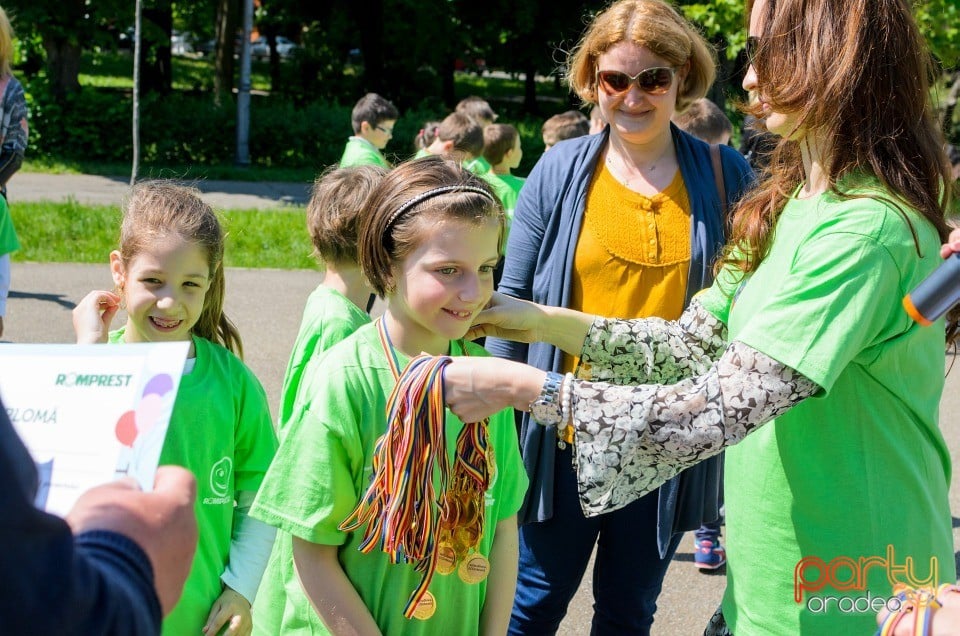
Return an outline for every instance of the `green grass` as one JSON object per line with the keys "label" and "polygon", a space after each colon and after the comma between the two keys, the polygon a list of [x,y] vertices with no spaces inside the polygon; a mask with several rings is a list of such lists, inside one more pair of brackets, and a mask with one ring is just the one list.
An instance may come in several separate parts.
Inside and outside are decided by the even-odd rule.
{"label": "green grass", "polygon": [[[113,206],[86,206],[73,201],[60,202],[20,202],[10,208],[22,248],[12,255],[14,261],[35,262],[107,263],[110,251],[116,248],[121,215],[120,209]],[[316,269],[317,263],[311,256],[312,247],[305,226],[305,213],[303,207],[287,210],[266,211],[230,209],[220,215],[227,236],[224,264],[230,267],[293,269]]]}
{"label": "green grass", "polygon": [[[183,166],[171,166],[145,165],[140,167],[139,178],[173,178],[181,180],[225,180],[262,182],[267,181],[311,183],[316,176],[316,170],[308,167],[300,168],[290,168],[258,166],[254,168],[225,165]],[[25,172],[34,172],[52,174],[91,174],[103,176],[120,176],[129,177],[131,168],[130,164],[92,161],[83,161],[26,159],[21,170]]]}
{"label": "green grass", "polygon": [[[86,51],[82,54],[79,78],[80,85],[133,90],[133,72],[132,55],[128,53],[109,53]],[[173,90],[213,90],[213,62],[211,58],[201,58],[174,56],[172,62]],[[251,90],[270,91],[269,62],[253,60],[251,64]]]}

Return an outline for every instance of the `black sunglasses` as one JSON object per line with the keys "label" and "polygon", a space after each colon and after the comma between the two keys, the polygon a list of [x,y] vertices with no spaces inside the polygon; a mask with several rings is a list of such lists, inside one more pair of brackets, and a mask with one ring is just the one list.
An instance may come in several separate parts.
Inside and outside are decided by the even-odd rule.
{"label": "black sunglasses", "polygon": [[634,82],[641,91],[651,95],[662,95],[669,91],[677,69],[670,67],[654,67],[643,70],[633,77],[621,71],[597,69],[596,74],[597,83],[609,96],[617,96],[626,93]]}
{"label": "black sunglasses", "polygon": [[749,65],[755,66],[755,60],[760,44],[760,38],[756,36],[748,36],[746,40],[745,49],[746,57]]}

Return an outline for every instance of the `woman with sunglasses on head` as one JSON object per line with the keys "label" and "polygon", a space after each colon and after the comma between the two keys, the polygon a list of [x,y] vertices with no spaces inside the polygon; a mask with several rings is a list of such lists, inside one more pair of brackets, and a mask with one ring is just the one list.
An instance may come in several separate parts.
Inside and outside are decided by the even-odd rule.
{"label": "woman with sunglasses on head", "polygon": [[[445,369],[446,400],[465,422],[506,406],[531,405],[542,421],[573,427],[580,503],[589,515],[615,510],[645,495],[681,470],[727,449],[724,472],[728,555],[727,590],[706,634],[766,635],[867,634],[875,629],[874,614],[882,605],[895,610],[912,602],[894,584],[928,588],[956,580],[948,491],[951,459],[937,421],[944,380],[944,341],[956,338],[957,310],[928,328],[913,323],[900,301],[940,264],[941,244],[948,242],[949,168],[929,101],[932,64],[907,0],[759,0],[749,2],[749,67],[742,86],[758,97],[750,110],[781,138],[762,182],[737,205],[732,232],[715,284],[694,299],[679,321],[615,320],[498,296],[471,334],[546,341],[579,356],[591,370],[590,381],[552,378],[539,369],[501,360],[481,364],[459,359]],[[913,599],[915,612],[897,611],[901,626],[928,619],[928,608]]]}
{"label": "woman with sunglasses on head", "polygon": [[[597,104],[607,125],[602,133],[561,142],[543,156],[531,173],[519,197],[499,291],[548,305],[629,318],[649,316],[677,319],[693,294],[712,283],[712,262],[726,239],[723,209],[732,205],[752,179],[748,165],[733,148],[719,148],[726,201],[720,199],[709,146],[671,125],[671,116],[705,94],[715,78],[715,54],[694,27],[662,0],[619,0],[595,18],[569,60],[568,80],[572,90],[586,103]],[[519,579],[509,633],[549,635],[557,629],[597,547],[593,578],[595,605],[593,631],[604,634],[649,634],[663,578],[683,530],[691,530],[718,517],[719,461],[697,472],[678,500],[679,478],[622,510],[596,518],[586,518],[578,505],[570,443],[524,415],[520,428],[524,461],[531,483],[521,514]],[[589,373],[577,359],[548,344],[525,345],[499,340],[486,343],[494,355],[528,363],[544,371]]]}

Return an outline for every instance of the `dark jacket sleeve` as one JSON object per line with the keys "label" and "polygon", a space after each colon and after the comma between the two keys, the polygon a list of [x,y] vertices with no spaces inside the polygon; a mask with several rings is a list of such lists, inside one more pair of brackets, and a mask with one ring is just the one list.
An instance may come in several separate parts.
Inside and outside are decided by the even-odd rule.
{"label": "dark jacket sleeve", "polygon": [[11,425],[5,407],[0,403],[0,511],[0,569],[4,577],[4,588],[0,598],[0,634],[56,634],[60,635],[159,634],[161,616],[159,602],[153,587],[153,572],[146,554],[131,540],[117,533],[102,531],[89,532],[74,537],[64,520],[36,509],[31,500],[36,487],[36,472],[31,458]]}
{"label": "dark jacket sleeve", "polygon": [[28,134],[28,111],[23,87],[16,78],[10,78],[7,88],[3,96],[3,120],[0,124],[2,131],[0,142],[0,185],[5,185],[10,178],[21,167],[27,146]]}

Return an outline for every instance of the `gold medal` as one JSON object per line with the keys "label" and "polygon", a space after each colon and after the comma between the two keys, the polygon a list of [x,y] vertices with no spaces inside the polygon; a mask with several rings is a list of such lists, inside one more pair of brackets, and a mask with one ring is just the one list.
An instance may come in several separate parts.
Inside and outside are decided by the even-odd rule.
{"label": "gold medal", "polygon": [[419,601],[413,613],[413,617],[420,620],[428,620],[433,616],[436,610],[436,602],[434,596],[427,590]]}
{"label": "gold medal", "polygon": [[441,543],[437,549],[437,558],[436,571],[442,575],[448,575],[455,571],[457,563],[457,556],[453,546],[448,543]]}
{"label": "gold medal", "polygon": [[497,468],[494,451],[492,445],[487,447],[486,451],[486,455],[488,474],[488,483],[492,485],[495,481]]}
{"label": "gold medal", "polygon": [[481,553],[475,552],[470,554],[462,561],[458,570],[459,579],[468,584],[475,584],[480,582],[487,578],[490,568],[489,560]]}

